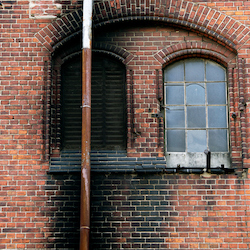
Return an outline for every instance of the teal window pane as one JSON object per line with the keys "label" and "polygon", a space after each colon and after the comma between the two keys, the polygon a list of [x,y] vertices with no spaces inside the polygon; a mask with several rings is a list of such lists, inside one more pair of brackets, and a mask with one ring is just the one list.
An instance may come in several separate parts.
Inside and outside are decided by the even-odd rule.
{"label": "teal window pane", "polygon": [[166,116],[167,128],[184,128],[185,126],[185,116],[184,107],[167,107],[166,110]]}
{"label": "teal window pane", "polygon": [[209,81],[225,81],[225,69],[221,67],[217,64],[210,61],[207,61],[206,66],[206,80]]}
{"label": "teal window pane", "polygon": [[226,111],[226,107],[224,106],[209,106],[208,109],[208,127],[211,128],[226,128],[227,126]]}
{"label": "teal window pane", "polygon": [[167,133],[167,151],[170,152],[185,152],[185,131],[183,130],[168,130]]}
{"label": "teal window pane", "polygon": [[226,104],[226,95],[225,82],[215,82],[213,83],[209,82],[211,83],[207,83],[207,98],[208,104]]}
{"label": "teal window pane", "polygon": [[205,90],[204,83],[199,83],[201,84],[195,83],[197,84],[187,84],[186,87],[186,101],[188,105],[194,105],[201,104],[205,104]]}
{"label": "teal window pane", "polygon": [[170,86],[166,86],[166,104],[184,104],[184,86],[182,85],[172,85]]}
{"label": "teal window pane", "polygon": [[205,77],[205,72],[204,61],[202,60],[192,59],[185,61],[185,80],[188,81],[199,81],[203,82]]}
{"label": "teal window pane", "polygon": [[187,133],[187,151],[190,152],[204,152],[204,151],[207,147],[206,132],[205,130],[188,130]]}
{"label": "teal window pane", "polygon": [[227,140],[228,142],[227,135],[227,130],[225,129],[216,129],[212,130],[209,130],[208,133],[209,139],[208,137],[209,144],[209,148],[211,151],[212,152],[228,152],[228,147]]}
{"label": "teal window pane", "polygon": [[180,81],[184,81],[184,66],[183,62],[177,62],[172,65],[168,66],[168,67],[164,72],[164,78],[165,82],[168,81],[174,81],[178,82]]}
{"label": "teal window pane", "polygon": [[199,107],[187,107],[187,124],[188,128],[205,128],[206,126],[206,116],[205,107],[201,107],[197,106]]}

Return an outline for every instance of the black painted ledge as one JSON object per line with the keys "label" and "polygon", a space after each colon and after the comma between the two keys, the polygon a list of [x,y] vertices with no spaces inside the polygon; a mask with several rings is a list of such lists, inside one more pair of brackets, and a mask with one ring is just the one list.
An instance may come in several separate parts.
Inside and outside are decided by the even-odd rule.
{"label": "black painted ledge", "polygon": [[[145,157],[141,158],[131,157],[127,157],[126,151],[92,151],[90,156],[91,162],[91,172],[108,173],[162,173],[173,174],[177,173],[184,174],[202,174],[205,172],[204,168],[166,168],[166,162],[165,157]],[[60,157],[50,158],[50,168],[49,173],[54,174],[63,173],[61,174],[69,173],[80,173],[81,167],[81,152],[77,151],[62,151]],[[223,168],[214,168],[210,169],[210,174],[231,174],[235,173],[235,169]]]}

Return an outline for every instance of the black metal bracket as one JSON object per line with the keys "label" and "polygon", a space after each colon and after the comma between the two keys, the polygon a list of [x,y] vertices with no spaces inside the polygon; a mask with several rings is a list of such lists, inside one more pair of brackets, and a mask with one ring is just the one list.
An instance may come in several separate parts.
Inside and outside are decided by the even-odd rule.
{"label": "black metal bracket", "polygon": [[207,149],[203,152],[205,153],[207,157],[206,158],[206,172],[210,172],[211,166],[211,152]]}
{"label": "black metal bracket", "polygon": [[162,118],[163,116],[163,114],[161,113],[157,113],[155,114],[151,114],[151,117],[154,118]]}

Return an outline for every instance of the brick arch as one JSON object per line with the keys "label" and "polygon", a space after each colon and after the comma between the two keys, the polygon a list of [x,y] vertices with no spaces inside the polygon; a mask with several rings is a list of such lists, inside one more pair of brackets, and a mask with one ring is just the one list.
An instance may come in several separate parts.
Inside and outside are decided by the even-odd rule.
{"label": "brick arch", "polygon": [[35,35],[38,41],[50,51],[53,52],[54,50],[53,46],[62,44],[67,41],[73,37],[78,35],[81,31],[82,25],[82,10],[77,10],[75,11],[67,14],[61,18],[56,20],[50,24],[45,27],[37,33]]}
{"label": "brick arch", "polygon": [[[135,56],[125,49],[121,47],[116,46],[112,44],[110,44],[94,42],[92,47],[92,51],[95,52],[104,54],[109,55],[114,58],[115,58],[121,62],[126,65],[128,63],[134,58],[134,57]],[[58,56],[54,56],[54,60],[64,61],[67,60],[76,54],[82,53],[82,49],[80,44],[77,44],[77,46],[67,46],[68,44],[67,45],[65,40],[65,44],[61,42],[53,46],[53,50],[60,49],[60,52],[56,54]],[[64,39],[68,41],[73,37],[71,36]],[[64,47],[60,48],[61,46],[65,45],[66,44]]]}
{"label": "brick arch", "polygon": [[[118,0],[103,1],[94,3],[93,20],[93,27],[95,28],[114,23],[139,20],[146,21],[154,21],[174,24],[205,34],[210,38],[220,42],[232,49],[237,50],[238,47],[246,42],[249,38],[250,31],[248,27],[223,13],[209,7],[190,2],[191,1],[175,0],[161,0],[154,2],[140,1],[136,2],[129,0],[126,1]],[[49,51],[53,51],[53,46],[67,37],[81,30],[82,24],[82,10],[76,10],[75,12],[69,13],[40,30],[35,36]]]}
{"label": "brick arch", "polygon": [[135,3],[134,1],[130,0],[125,2],[121,0],[112,0],[110,1],[99,2],[95,4],[93,19],[95,27],[101,26],[106,24],[132,20],[150,20],[170,23],[178,25],[207,34],[211,38],[218,40],[234,48],[239,44],[243,44],[249,39],[250,29],[246,26],[221,12],[206,6],[197,4],[190,1],[176,0],[162,0],[149,2],[141,0]]}
{"label": "brick arch", "polygon": [[94,42],[92,51],[100,53],[109,55],[117,59],[123,63],[124,64],[126,64],[133,59],[134,56],[129,52],[126,50],[122,48],[111,44],[99,43],[95,43]]}
{"label": "brick arch", "polygon": [[186,55],[191,55],[207,57],[214,58],[216,62],[217,61],[225,65],[226,66],[236,55],[235,53],[227,49],[228,48],[221,49],[221,46],[212,46],[211,43],[203,42],[198,42],[200,43],[194,42],[195,43],[189,42],[183,42],[185,43],[181,43],[170,46],[159,51],[154,55],[155,59],[156,59],[163,65],[165,65],[181,57],[188,56]]}

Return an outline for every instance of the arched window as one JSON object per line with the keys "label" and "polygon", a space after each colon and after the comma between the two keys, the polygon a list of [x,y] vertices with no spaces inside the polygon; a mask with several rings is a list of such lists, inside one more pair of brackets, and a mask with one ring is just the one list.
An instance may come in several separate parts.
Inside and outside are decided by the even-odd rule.
{"label": "arched window", "polygon": [[[100,56],[93,54],[92,62],[91,113],[91,150],[124,150],[126,147],[126,102],[125,79],[125,69],[124,65],[117,61],[108,57]],[[81,115],[81,88],[82,84],[81,75],[81,56],[79,55],[67,61],[62,67],[61,73],[62,75],[61,102],[62,137],[62,150],[81,150],[81,128],[82,124]]]}
{"label": "arched window", "polygon": [[170,65],[164,70],[165,116],[165,130],[166,154],[168,166],[176,167],[176,165],[187,167],[204,167],[206,164],[206,157],[203,152],[207,149],[211,151],[211,156],[212,166],[229,165],[229,149],[227,91],[226,69],[220,65],[212,61],[199,58],[192,58],[179,61]]}

